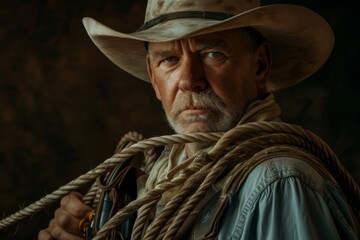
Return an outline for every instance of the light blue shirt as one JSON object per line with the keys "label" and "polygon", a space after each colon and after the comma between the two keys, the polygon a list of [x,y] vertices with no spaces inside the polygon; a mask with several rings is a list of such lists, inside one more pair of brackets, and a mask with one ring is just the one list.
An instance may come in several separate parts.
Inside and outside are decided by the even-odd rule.
{"label": "light blue shirt", "polygon": [[[359,239],[359,224],[349,208],[339,187],[325,179],[306,162],[294,158],[278,157],[259,164],[249,175],[237,194],[233,196],[219,223],[219,229],[218,240],[292,240],[323,239],[327,240],[340,239]],[[200,213],[196,224],[208,224],[204,218],[213,210],[210,203]]]}
{"label": "light blue shirt", "polygon": [[250,240],[263,239],[302,239],[360,239],[356,227],[355,219],[351,214],[342,193],[338,187],[326,180],[317,172],[305,162],[296,159],[283,157],[266,161],[258,166],[252,171],[237,195],[232,199],[231,204],[224,215],[224,221],[220,223],[219,239],[245,239]]}

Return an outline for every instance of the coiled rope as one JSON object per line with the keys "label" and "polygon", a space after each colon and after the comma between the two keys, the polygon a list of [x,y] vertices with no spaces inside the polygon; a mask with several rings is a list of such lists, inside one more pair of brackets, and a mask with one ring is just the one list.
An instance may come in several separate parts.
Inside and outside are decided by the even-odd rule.
{"label": "coiled rope", "polygon": [[[329,146],[317,136],[301,127],[280,122],[251,122],[236,127],[225,133],[203,133],[177,134],[145,139],[127,146],[93,169],[23,209],[5,218],[0,221],[0,230],[33,215],[57,201],[64,196],[86,184],[94,183],[96,178],[104,174],[116,165],[121,164],[136,153],[146,152],[151,160],[145,163],[145,173],[150,170],[155,161],[152,152],[155,147],[183,143],[201,142],[214,144],[212,147],[205,149],[192,157],[193,164],[189,167],[182,170],[171,180],[162,182],[143,196],[131,202],[124,208],[118,211],[103,227],[93,239],[105,239],[111,230],[117,227],[134,212],[138,210],[138,216],[133,229],[133,239],[174,239],[185,220],[211,187],[226,170],[233,169],[244,173],[237,181],[242,182],[246,176],[247,169],[251,169],[254,161],[263,161],[269,153],[282,151],[303,154],[305,158],[309,155],[315,155],[321,162],[314,162],[314,166],[325,167],[324,173],[329,172],[343,190],[357,217],[360,218],[360,189],[356,182],[344,167]],[[156,205],[164,192],[178,186],[177,194],[166,204],[164,208],[148,228],[149,214]],[[86,203],[96,206],[96,199],[99,193],[98,187],[94,184],[83,198]],[[229,189],[228,185],[223,189]]]}

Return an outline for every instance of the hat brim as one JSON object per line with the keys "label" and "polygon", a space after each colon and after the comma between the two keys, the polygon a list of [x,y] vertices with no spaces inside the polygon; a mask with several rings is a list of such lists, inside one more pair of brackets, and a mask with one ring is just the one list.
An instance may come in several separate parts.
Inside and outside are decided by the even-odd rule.
{"label": "hat brim", "polygon": [[164,42],[231,29],[242,27],[252,27],[262,34],[271,44],[273,53],[272,68],[267,85],[268,92],[273,92],[295,84],[310,76],[322,66],[330,56],[334,43],[334,35],[329,25],[321,16],[309,9],[301,6],[285,4],[275,4],[258,7],[234,16],[223,21],[200,19],[177,19],[161,23],[147,30],[131,33],[122,33],[114,30],[89,17],[83,18],[83,23],[88,34],[97,47],[113,62],[123,70],[140,79],[149,82],[145,58],[147,53],[143,42]]}

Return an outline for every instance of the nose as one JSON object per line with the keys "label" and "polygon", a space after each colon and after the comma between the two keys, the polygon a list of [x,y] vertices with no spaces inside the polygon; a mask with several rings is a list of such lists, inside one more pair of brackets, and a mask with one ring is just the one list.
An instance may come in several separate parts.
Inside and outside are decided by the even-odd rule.
{"label": "nose", "polygon": [[179,83],[179,89],[180,89],[185,92],[187,91],[196,92],[200,92],[206,90],[208,87],[207,79],[206,79],[202,61],[196,56],[191,56],[184,58],[181,64]]}

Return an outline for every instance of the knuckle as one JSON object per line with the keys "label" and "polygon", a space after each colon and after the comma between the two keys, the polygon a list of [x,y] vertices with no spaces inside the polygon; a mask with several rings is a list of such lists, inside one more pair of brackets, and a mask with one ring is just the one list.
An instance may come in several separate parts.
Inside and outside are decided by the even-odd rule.
{"label": "knuckle", "polygon": [[55,219],[51,219],[49,223],[49,226],[48,231],[52,231],[51,230],[56,224]]}
{"label": "knuckle", "polygon": [[62,198],[60,202],[60,205],[63,207],[67,205],[69,203],[70,199],[70,195],[70,194],[63,197]]}
{"label": "knuckle", "polygon": [[78,198],[76,199],[81,199],[82,198],[82,194],[78,192],[77,192],[74,191],[70,193],[71,197]]}
{"label": "knuckle", "polygon": [[42,230],[38,233],[38,240],[52,240],[52,238],[48,230],[46,229]]}
{"label": "knuckle", "polygon": [[68,226],[71,222],[71,217],[70,215],[65,213],[64,211],[63,213],[62,213],[58,215],[57,214],[56,220],[58,225],[63,228]]}
{"label": "knuckle", "polygon": [[60,204],[61,206],[65,206],[74,201],[79,200],[81,199],[82,195],[80,193],[76,192],[70,192],[70,193],[61,198]]}
{"label": "knuckle", "polygon": [[61,213],[62,214],[63,211],[62,208],[57,208],[59,209],[56,209],[54,213],[54,217],[57,218],[57,215],[58,217]]}
{"label": "knuckle", "polygon": [[89,211],[86,205],[84,205],[80,203],[79,204],[73,205],[71,209],[71,212],[75,215],[73,216],[78,216],[80,218],[86,217],[86,215],[87,215]]}
{"label": "knuckle", "polygon": [[61,234],[61,230],[57,224],[56,220],[54,219],[52,219],[49,224],[49,226],[48,230],[53,238],[58,239],[60,238]]}
{"label": "knuckle", "polygon": [[80,217],[84,217],[84,213],[85,214],[89,211],[90,207],[84,204],[81,200],[81,194],[76,192],[71,192],[71,193],[67,195],[62,198],[60,203],[61,207],[60,208],[65,211],[78,218]]}
{"label": "knuckle", "polygon": [[61,238],[63,231],[58,225],[55,225],[53,229],[52,227],[51,234],[52,236],[57,239],[61,239]]}

